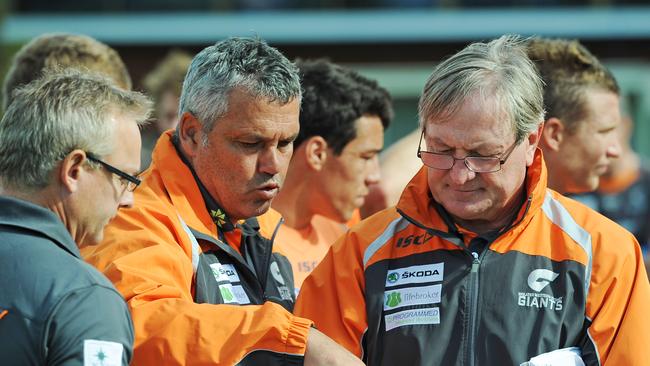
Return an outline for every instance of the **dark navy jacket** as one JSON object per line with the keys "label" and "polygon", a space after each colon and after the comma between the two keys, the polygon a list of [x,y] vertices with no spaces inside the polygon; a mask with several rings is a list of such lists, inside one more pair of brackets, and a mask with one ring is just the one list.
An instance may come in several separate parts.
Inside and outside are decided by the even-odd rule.
{"label": "dark navy jacket", "polygon": [[81,260],[77,246],[58,217],[47,209],[18,199],[0,196],[0,365],[89,365],[93,364],[110,365],[127,365],[131,358],[134,335],[130,315],[123,299],[110,282],[94,268]]}

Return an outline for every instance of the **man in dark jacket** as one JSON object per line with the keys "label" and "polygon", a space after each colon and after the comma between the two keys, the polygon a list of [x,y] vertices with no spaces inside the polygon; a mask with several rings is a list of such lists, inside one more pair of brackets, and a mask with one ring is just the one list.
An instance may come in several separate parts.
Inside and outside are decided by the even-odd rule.
{"label": "man in dark jacket", "polygon": [[388,208],[359,223],[334,244],[322,262],[303,283],[295,313],[312,319],[320,330],[365,359],[369,365],[501,365],[546,364],[561,365],[648,365],[644,350],[650,339],[646,317],[650,291],[639,246],[632,234],[592,210],[549,189],[543,157],[537,146],[542,132],[543,113],[542,82],[527,54],[522,38],[514,36],[504,36],[487,43],[474,43],[439,64],[426,82],[419,104],[421,140],[416,153],[425,165],[409,183],[396,207]]}
{"label": "man in dark jacket", "polygon": [[140,181],[133,175],[139,168],[140,137],[138,125],[148,117],[150,101],[139,93],[124,91],[103,77],[70,70],[59,74],[46,73],[45,77],[16,90],[0,125],[0,267],[0,358],[3,364],[28,365],[82,365],[100,363],[106,365],[128,365],[132,355],[133,329],[129,313],[123,299],[107,279],[81,259],[77,245],[93,245],[101,241],[104,227],[120,208],[133,206],[133,191]]}

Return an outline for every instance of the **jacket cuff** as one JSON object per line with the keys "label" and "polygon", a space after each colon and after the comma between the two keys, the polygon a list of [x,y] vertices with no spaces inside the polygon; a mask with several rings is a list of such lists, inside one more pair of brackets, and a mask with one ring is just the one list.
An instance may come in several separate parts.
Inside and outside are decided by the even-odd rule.
{"label": "jacket cuff", "polygon": [[306,350],[308,334],[313,322],[309,319],[293,316],[288,331],[286,342],[286,352],[289,354],[297,354],[304,355]]}

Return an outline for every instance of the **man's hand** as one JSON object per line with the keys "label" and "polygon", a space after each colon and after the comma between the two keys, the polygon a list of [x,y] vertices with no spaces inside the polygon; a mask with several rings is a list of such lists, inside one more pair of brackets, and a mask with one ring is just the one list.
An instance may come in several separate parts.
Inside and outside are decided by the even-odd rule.
{"label": "man's hand", "polygon": [[360,366],[364,365],[363,362],[343,347],[336,343],[326,335],[314,328],[311,328],[308,336],[306,352],[305,351],[304,364],[306,366],[317,366],[326,365],[337,366],[342,365]]}

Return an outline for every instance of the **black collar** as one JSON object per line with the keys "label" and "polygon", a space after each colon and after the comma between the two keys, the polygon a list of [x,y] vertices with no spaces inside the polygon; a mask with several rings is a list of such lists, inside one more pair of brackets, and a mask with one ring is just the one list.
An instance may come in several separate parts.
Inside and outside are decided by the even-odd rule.
{"label": "black collar", "polygon": [[213,221],[222,232],[226,232],[234,230],[236,227],[232,222],[226,212],[209,193],[198,177],[195,171],[180,149],[180,141],[177,134],[174,133],[171,140],[180,158],[183,162],[190,170],[198,186],[205,203],[207,209]]}

